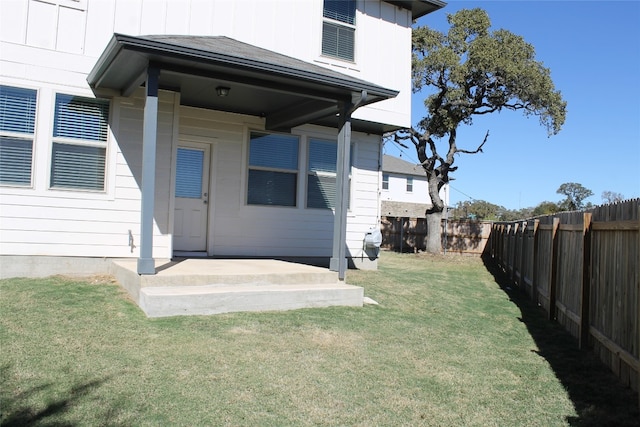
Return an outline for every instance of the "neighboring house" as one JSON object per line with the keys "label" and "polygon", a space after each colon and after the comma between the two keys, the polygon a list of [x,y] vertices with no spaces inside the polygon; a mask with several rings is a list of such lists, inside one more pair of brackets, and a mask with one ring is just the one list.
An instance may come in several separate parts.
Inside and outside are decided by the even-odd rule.
{"label": "neighboring house", "polygon": [[[426,210],[432,206],[431,200],[428,191],[427,177],[423,168],[419,164],[410,162],[390,155],[383,155],[382,170],[381,212],[383,216],[393,217],[424,218]],[[449,206],[449,187],[446,183],[441,189],[439,194],[445,205]]]}
{"label": "neighboring house", "polygon": [[[444,6],[439,0],[378,1],[188,0],[1,0],[0,5],[0,254],[23,257],[31,263],[39,257],[137,258],[139,274],[154,274],[154,260],[182,255],[232,257],[293,257],[330,259],[331,269],[343,272],[348,258],[360,268],[376,264],[362,255],[364,234],[380,222],[379,189],[382,133],[410,125],[412,21]],[[414,176],[414,193],[423,192]]]}

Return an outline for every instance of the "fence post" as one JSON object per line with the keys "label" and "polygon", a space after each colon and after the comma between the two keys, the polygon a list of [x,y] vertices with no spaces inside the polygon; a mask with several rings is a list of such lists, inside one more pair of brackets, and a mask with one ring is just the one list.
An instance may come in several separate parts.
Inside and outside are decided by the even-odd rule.
{"label": "fence post", "polygon": [[580,334],[579,341],[579,346],[582,350],[588,346],[590,322],[589,317],[590,306],[591,252],[591,229],[592,213],[583,213],[583,266],[582,275],[581,298]]}
{"label": "fence post", "polygon": [[556,316],[555,312],[556,308],[556,291],[557,281],[558,251],[559,241],[558,233],[560,218],[554,216],[553,220],[552,235],[551,265],[551,276],[549,288],[549,311],[548,315],[550,320],[555,320]]}
{"label": "fence post", "polygon": [[537,267],[538,259],[538,254],[539,234],[538,236],[539,219],[535,219],[533,223],[533,251],[532,255],[533,260],[532,273],[532,298],[537,306],[538,300],[537,286],[538,274],[538,265]]}
{"label": "fence post", "polygon": [[526,289],[525,276],[524,272],[525,268],[526,242],[526,234],[528,230],[528,223],[522,220],[520,230],[520,243],[519,274],[519,279],[518,286],[522,289]]}

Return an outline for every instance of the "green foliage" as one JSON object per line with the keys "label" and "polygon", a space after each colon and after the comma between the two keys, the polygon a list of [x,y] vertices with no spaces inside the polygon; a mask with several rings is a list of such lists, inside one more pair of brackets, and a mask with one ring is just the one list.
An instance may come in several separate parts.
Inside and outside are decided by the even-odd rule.
{"label": "green foliage", "polygon": [[506,210],[505,208],[483,200],[474,200],[470,201],[459,202],[453,211],[451,216],[456,219],[466,219],[489,220],[502,220],[503,215]]}
{"label": "green foliage", "polygon": [[548,215],[556,213],[562,211],[562,209],[557,203],[549,201],[543,201],[534,208],[532,212],[532,216],[537,216]]}
{"label": "green foliage", "polygon": [[534,48],[521,37],[503,29],[490,32],[490,19],[485,11],[477,8],[458,12],[447,17],[451,26],[447,34],[425,27],[419,27],[413,31],[413,87],[416,92],[428,87],[436,90],[424,101],[428,114],[420,123],[421,127],[434,137],[442,137],[453,132],[461,123],[471,125],[473,116],[491,113],[505,109],[523,111],[525,115],[539,115],[541,125],[547,128],[549,135],[558,133],[565,121],[566,107],[560,92],[556,91],[548,69],[540,62],[536,61]]}
{"label": "green foliage", "polygon": [[593,195],[592,191],[584,187],[578,183],[571,182],[567,183],[564,183],[558,188],[557,193],[567,197],[558,204],[562,210],[579,210],[588,207],[584,204],[584,200]]}
{"label": "green foliage", "polygon": [[[478,8],[461,10],[448,16],[449,30],[445,33],[423,26],[414,29],[412,35],[412,84],[415,93],[426,90],[429,94],[425,101],[426,114],[416,127],[395,132],[392,137],[395,142],[405,147],[404,142],[409,141],[413,144],[429,181],[429,193],[433,208],[427,214],[440,214],[445,208],[438,191],[451,179],[449,175],[458,169],[454,165],[456,153],[475,154],[481,152],[489,133],[474,150],[459,148],[457,140],[457,130],[460,125],[472,125],[474,117],[504,110],[522,111],[525,116],[537,116],[550,136],[559,133],[565,121],[566,103],[554,85],[548,68],[535,59],[535,49],[521,37],[503,29],[492,31],[490,19],[484,10]],[[427,251],[437,254],[440,250],[439,239],[427,241]],[[439,150],[437,141],[448,136],[446,150]]]}

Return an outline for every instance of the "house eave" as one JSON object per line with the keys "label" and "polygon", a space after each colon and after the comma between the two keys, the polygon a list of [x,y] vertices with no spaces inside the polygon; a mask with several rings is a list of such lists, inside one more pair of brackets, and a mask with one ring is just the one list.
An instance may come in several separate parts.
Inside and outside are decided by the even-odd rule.
{"label": "house eave", "polygon": [[[96,91],[111,89],[126,97],[144,82],[142,78],[150,63],[161,70],[160,86],[181,92],[182,102],[187,105],[264,117],[267,123],[275,123],[274,129],[289,129],[302,124],[323,121],[337,125],[338,104],[352,102],[366,92],[366,98],[361,105],[366,105],[397,96],[399,92],[316,65],[282,55],[224,37],[166,36],[134,36],[115,34],[89,74],[87,80],[90,86]],[[225,99],[217,97],[211,90],[219,85],[230,87],[230,96]],[[272,119],[283,116],[283,111],[293,115],[285,121]],[[297,118],[295,105],[305,104],[303,111]],[[200,86],[210,88],[209,92],[200,90]]]}
{"label": "house eave", "polygon": [[439,0],[383,0],[386,2],[411,11],[413,21],[421,17],[436,11],[446,6],[447,3]]}

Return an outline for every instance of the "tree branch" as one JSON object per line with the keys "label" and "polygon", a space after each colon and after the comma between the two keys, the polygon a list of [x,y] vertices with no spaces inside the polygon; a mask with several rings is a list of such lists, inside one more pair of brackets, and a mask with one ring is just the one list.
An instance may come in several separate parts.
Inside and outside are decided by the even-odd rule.
{"label": "tree branch", "polygon": [[475,154],[479,152],[483,152],[482,148],[487,141],[489,134],[489,130],[488,130],[484,138],[483,142],[479,145],[477,149],[473,151],[469,150],[457,149],[456,152],[460,153],[471,154]]}

